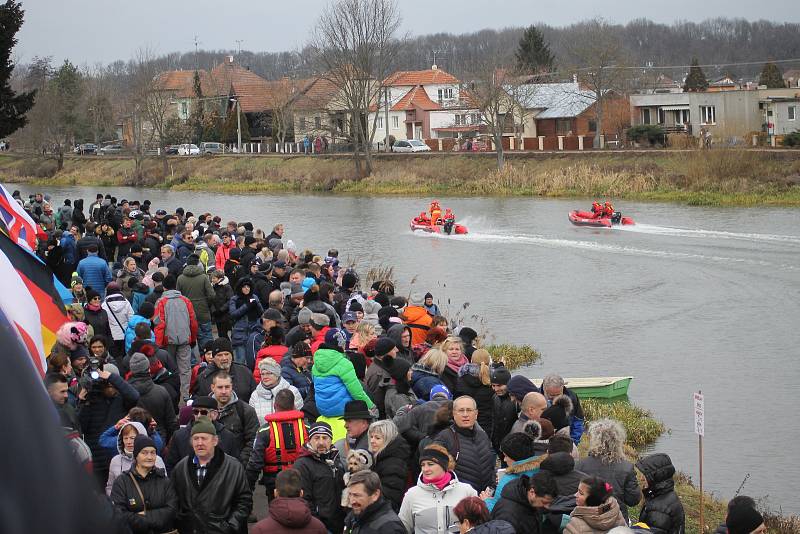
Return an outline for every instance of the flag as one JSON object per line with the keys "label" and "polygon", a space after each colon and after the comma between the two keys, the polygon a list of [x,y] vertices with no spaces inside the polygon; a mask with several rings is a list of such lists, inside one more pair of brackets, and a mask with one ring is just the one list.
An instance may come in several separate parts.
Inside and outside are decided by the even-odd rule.
{"label": "flag", "polygon": [[25,212],[23,208],[6,188],[0,183],[0,221],[4,226],[3,230],[14,242],[31,250],[36,250],[36,243],[37,225],[30,216]]}
{"label": "flag", "polygon": [[4,281],[0,297],[0,308],[16,331],[27,350],[35,367],[40,375],[44,375],[46,368],[46,359],[52,346],[56,340],[56,332],[61,325],[68,320],[62,300],[55,286],[52,271],[36,257],[18,245],[7,235],[0,233],[0,280]]}

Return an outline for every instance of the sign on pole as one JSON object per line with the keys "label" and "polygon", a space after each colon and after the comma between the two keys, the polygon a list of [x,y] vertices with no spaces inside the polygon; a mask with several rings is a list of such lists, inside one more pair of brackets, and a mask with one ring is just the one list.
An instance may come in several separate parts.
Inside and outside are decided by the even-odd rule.
{"label": "sign on pole", "polygon": [[693,394],[694,414],[694,423],[695,433],[700,436],[704,436],[704,397],[702,393],[698,392]]}

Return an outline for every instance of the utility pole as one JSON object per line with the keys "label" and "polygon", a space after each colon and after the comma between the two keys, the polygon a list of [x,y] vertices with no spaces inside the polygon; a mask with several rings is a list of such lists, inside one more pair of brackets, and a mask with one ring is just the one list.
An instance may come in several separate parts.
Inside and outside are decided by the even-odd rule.
{"label": "utility pole", "polygon": [[240,107],[239,101],[238,97],[235,101],[236,105],[237,119],[237,153],[241,154],[242,150],[241,122]]}
{"label": "utility pole", "polygon": [[390,87],[384,87],[385,91],[384,97],[385,99],[385,152],[390,152],[391,149],[389,139],[389,109],[390,91]]}
{"label": "utility pole", "polygon": [[237,57],[241,55],[241,45],[244,40],[235,40],[235,41],[237,44]]}
{"label": "utility pole", "polygon": [[197,35],[194,36],[195,54],[195,70],[199,70],[199,44],[202,44],[201,43],[198,39]]}

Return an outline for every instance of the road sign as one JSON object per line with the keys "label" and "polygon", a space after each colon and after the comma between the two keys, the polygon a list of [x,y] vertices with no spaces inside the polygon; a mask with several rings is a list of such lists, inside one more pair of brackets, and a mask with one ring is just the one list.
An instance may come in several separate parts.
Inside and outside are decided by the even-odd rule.
{"label": "road sign", "polygon": [[704,398],[703,394],[699,392],[695,392],[693,395],[694,415],[694,425],[695,433],[700,436],[704,436]]}

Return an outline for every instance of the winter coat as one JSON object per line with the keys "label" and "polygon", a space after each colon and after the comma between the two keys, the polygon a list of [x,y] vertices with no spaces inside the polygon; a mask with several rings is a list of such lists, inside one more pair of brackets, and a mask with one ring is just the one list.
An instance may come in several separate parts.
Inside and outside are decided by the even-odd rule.
{"label": "winter coat", "polygon": [[575,470],[575,461],[571,454],[566,452],[557,452],[547,456],[541,464],[540,468],[549,472],[555,481],[558,488],[558,496],[568,496],[573,495],[577,492],[580,481],[588,476],[587,474],[580,471]]}
{"label": "winter coat", "polygon": [[499,479],[493,496],[485,501],[490,513],[502,494],[503,490],[507,484],[523,476],[531,477],[539,472],[541,464],[547,457],[546,455],[541,455],[513,462],[507,468],[504,476]]}
{"label": "winter coat", "polygon": [[252,494],[246,480],[244,469],[238,460],[225,454],[218,446],[214,456],[207,467],[207,472],[201,486],[197,483],[197,467],[193,460],[193,456],[182,459],[170,476],[179,500],[179,509],[177,520],[179,531],[183,533],[228,534],[247,532],[247,520],[252,508]]}
{"label": "winter coat", "polygon": [[[194,421],[189,424],[180,428],[173,434],[171,439],[164,450],[164,459],[168,472],[172,472],[180,460],[188,456],[193,456],[194,452],[191,443],[191,429],[194,423]],[[219,447],[228,455],[237,458],[241,451],[236,436],[220,423],[215,420],[214,424],[219,440]]]}
{"label": "winter coat", "polygon": [[491,520],[485,523],[478,525],[468,532],[474,534],[515,534],[514,527],[509,522],[502,520]]}
{"label": "winter coat", "polygon": [[[150,318],[146,318],[137,314],[135,314],[130,317],[126,327],[124,341],[125,339],[125,353],[129,352],[132,344],[136,339],[135,326],[140,323],[147,323],[150,327]],[[155,342],[155,336],[151,331],[150,341]]]}
{"label": "winter coat", "polygon": [[139,393],[140,397],[137,405],[146,409],[157,423],[157,427],[166,444],[173,432],[177,430],[178,426],[172,398],[165,387],[155,383],[148,373],[133,375],[128,381]]}
{"label": "winter coat", "polygon": [[412,390],[419,399],[427,401],[430,397],[430,392],[433,387],[437,385],[445,385],[437,374],[430,368],[416,362],[412,367],[411,385]]}
{"label": "winter coat", "polygon": [[86,306],[84,306],[84,322],[88,325],[92,327],[95,335],[104,335],[109,340],[111,336],[111,333],[108,314],[102,307],[96,311],[91,310]]}
{"label": "winter coat", "polygon": [[240,460],[242,466],[247,466],[251,453],[256,434],[260,426],[255,410],[245,402],[238,399],[235,393],[227,405],[219,409],[218,421],[223,424],[225,428],[231,432],[237,440],[238,452],[234,457]]}
{"label": "winter coat", "polygon": [[211,312],[211,306],[215,299],[216,294],[212,285],[201,265],[187,265],[177,280],[177,290],[191,301],[195,311],[196,318],[199,323],[208,323],[212,321]]}
{"label": "winter coat", "polygon": [[116,237],[118,245],[117,256],[118,261],[122,261],[125,257],[129,256],[131,245],[137,241],[137,235],[135,229],[131,227],[132,228],[119,227],[116,233]]}
{"label": "winter coat", "polygon": [[570,516],[570,520],[563,532],[566,534],[602,534],[607,532],[617,526],[624,526],[627,524],[620,510],[616,499],[609,497],[601,506],[576,506]]}
{"label": "winter coat", "polygon": [[342,353],[332,349],[318,349],[314,355],[314,363],[312,369],[312,373],[317,406],[321,414],[327,417],[343,416],[345,404],[351,400],[364,400],[370,409],[374,407],[374,403],[364,390],[355,373],[353,365]]}
{"label": "winter coat", "polygon": [[642,498],[641,490],[635,474],[634,465],[624,459],[610,464],[605,464],[595,457],[589,456],[577,462],[575,469],[591,476],[598,476],[612,485],[615,497],[623,516],[627,521],[628,515],[628,506],[636,506]]}
{"label": "winter coat", "polygon": [[402,316],[406,325],[410,328],[412,336],[412,346],[425,342],[429,330],[432,323],[432,318],[424,307],[420,306],[413,306],[409,305],[404,310]]}
{"label": "winter coat", "polygon": [[261,372],[259,368],[259,363],[265,358],[270,358],[280,365],[284,357],[287,353],[289,349],[283,345],[269,345],[258,350],[255,356],[255,362],[253,374],[254,378],[257,382],[261,382]]}
{"label": "winter coat", "polygon": [[170,345],[187,345],[196,343],[198,326],[191,301],[176,290],[165,290],[162,297],[156,304],[153,322],[155,326],[156,343],[161,347],[166,347]]}
{"label": "winter coat", "polygon": [[[144,478],[134,469],[124,473],[115,480],[110,496],[116,510],[122,520],[131,530],[135,534],[159,534],[173,529],[175,518],[178,512],[178,499],[171,482],[162,469],[154,468]],[[131,478],[135,478],[138,489]],[[145,511],[145,515],[139,515],[141,511]],[[141,502],[141,496],[144,496],[144,503]]]}
{"label": "winter coat", "polygon": [[388,358],[382,359],[374,358],[372,363],[366,371],[365,375],[364,384],[365,389],[378,408],[379,412],[379,418],[386,418],[385,404],[385,400],[387,389],[394,387],[392,378],[388,370],[394,358]]}
{"label": "winter coat", "polygon": [[452,395],[454,399],[460,396],[467,395],[473,398],[476,402],[478,411],[477,422],[485,431],[491,440],[493,407],[493,400],[494,394],[491,385],[484,385],[479,377],[480,369],[480,364],[470,364],[463,365],[459,371],[459,375],[456,384],[456,388]]}
{"label": "winter coat", "polygon": [[679,498],[675,491],[673,477],[675,473],[675,469],[668,455],[662,453],[658,453],[640,459],[636,465],[647,481],[647,488],[643,491],[644,501],[638,520],[647,524],[651,531],[657,534],[683,534],[685,527],[685,516],[683,507]]}
{"label": "winter coat", "polygon": [[59,243],[63,251],[64,260],[72,269],[78,263],[77,248],[76,242],[74,237],[70,232],[65,232],[62,237]]}
{"label": "winter coat", "polygon": [[[386,336],[393,340],[398,348],[398,351],[395,357],[398,358],[402,358],[413,364],[414,360],[413,352],[411,348],[413,345],[413,330],[406,325],[400,324],[396,324],[387,329]],[[412,342],[404,347],[402,343],[402,335],[405,330],[411,333]]]}
{"label": "winter coat", "polygon": [[[572,411],[569,415],[570,427],[569,436],[576,445],[579,444],[584,431],[585,416],[577,394],[568,388],[564,387],[562,393],[570,399],[572,406]],[[543,386],[537,390],[544,395],[544,386]]]}
{"label": "winter coat", "polygon": [[496,456],[487,435],[478,425],[474,425],[472,429],[465,429],[454,424],[442,431],[434,438],[435,442],[442,443],[456,460],[455,472],[461,481],[469,484],[478,491],[482,491],[489,486],[494,486]]}
{"label": "winter coat", "polygon": [[230,244],[226,246],[222,243],[219,244],[215,253],[215,265],[217,270],[224,271],[225,263],[229,259],[230,255],[230,250],[236,247],[235,240],[231,240]]}
{"label": "winter coat", "polygon": [[263,425],[264,417],[275,412],[274,402],[275,396],[280,391],[284,389],[290,390],[294,397],[294,409],[299,410],[303,407],[303,399],[298,390],[281,377],[279,381],[271,390],[267,388],[260,382],[250,397],[249,404],[256,412],[259,423]]}
{"label": "winter coat", "polygon": [[212,317],[215,322],[225,322],[230,320],[229,311],[229,303],[233,296],[233,290],[226,276],[220,282],[213,286],[215,294],[212,304]]}
{"label": "winter coat", "polygon": [[344,515],[340,506],[341,495],[343,487],[343,473],[337,461],[339,452],[333,447],[328,454],[322,457],[308,449],[302,450],[293,467],[300,474],[303,491],[303,496],[308,503],[313,515],[321,520],[329,531],[336,533],[342,532]]}
{"label": "winter coat", "polygon": [[345,519],[345,534],[406,534],[406,528],[397,515],[390,502],[382,496],[363,510],[360,515],[356,515],[351,511]]}
{"label": "winter coat", "polygon": [[491,516],[492,520],[503,520],[511,524],[517,534],[556,534],[558,529],[550,529],[547,524],[543,522],[544,516],[540,510],[532,507],[527,499],[527,478],[522,477],[513,480],[504,487],[500,498],[492,509]]}
{"label": "winter coat", "polygon": [[129,320],[133,315],[133,310],[128,300],[120,293],[107,295],[100,307],[107,312],[111,334],[114,341],[121,341],[125,339],[125,330]]}
{"label": "winter coat", "polygon": [[305,499],[301,497],[293,498],[277,497],[269,503],[268,512],[268,517],[255,524],[250,531],[251,534],[327,534],[327,530],[322,522],[313,516]]}
{"label": "winter coat", "polygon": [[[243,400],[245,403],[249,402],[251,396],[257,385],[249,369],[242,364],[232,362],[228,372],[232,378],[234,391],[239,399]],[[202,371],[198,373],[194,389],[192,393],[195,397],[211,395],[211,384],[214,377],[220,370],[213,362],[205,367]]]}
{"label": "winter coat", "polygon": [[313,384],[313,379],[311,373],[308,369],[299,369],[294,364],[291,355],[287,354],[281,362],[281,377],[297,389],[303,399],[307,397],[310,390]]}
{"label": "winter coat", "polygon": [[152,291],[146,284],[140,282],[131,290],[131,303],[134,313],[138,313],[140,307],[142,303],[144,303]]}
{"label": "winter coat", "polygon": [[382,494],[389,502],[395,511],[399,511],[407,485],[408,464],[412,456],[410,447],[404,438],[398,435],[379,452],[375,457],[372,470],[379,475],[381,482]]}
{"label": "winter coat", "polygon": [[491,439],[494,450],[500,452],[500,443],[505,436],[511,433],[511,430],[518,417],[517,405],[508,394],[500,396],[495,394],[492,399],[492,428]]}
{"label": "winter coat", "polygon": [[84,288],[90,287],[99,293],[101,298],[105,298],[106,285],[112,281],[112,274],[107,262],[96,254],[90,254],[79,262],[78,261],[77,272],[84,282]]}
{"label": "winter coat", "polygon": [[234,321],[231,334],[231,343],[235,347],[244,345],[253,329],[260,324],[260,318],[264,310],[258,298],[251,294],[246,297],[240,293],[243,280],[240,280],[237,289],[237,295],[229,301],[229,314],[232,322]]}
{"label": "winter coat", "polygon": [[130,285],[130,280],[134,279],[138,282],[142,281],[145,275],[144,271],[140,268],[136,267],[135,271],[132,272],[124,268],[117,271],[115,275],[115,280],[120,286],[122,294],[130,301],[132,300],[132,289]]}
{"label": "winter coat", "polygon": [[458,378],[458,372],[454,370],[449,366],[445,366],[445,367],[440,377],[441,382],[448,388],[451,393],[455,391],[457,386]]}
{"label": "winter coat", "polygon": [[[132,468],[134,463],[133,456],[124,450],[123,439],[123,431],[127,426],[131,426],[135,428],[139,435],[148,435],[143,425],[138,422],[131,422],[123,425],[119,430],[117,437],[117,448],[118,454],[112,458],[109,467],[108,479],[106,486],[106,495],[110,496],[116,479]],[[156,456],[156,468],[166,469],[164,463],[160,456]]]}
{"label": "winter coat", "polygon": [[446,400],[435,400],[416,405],[406,413],[396,415],[392,420],[398,428],[398,432],[408,441],[413,450],[417,450],[419,443],[426,437],[430,435],[436,425],[435,414],[441,407],[451,402]]}
{"label": "winter coat", "polygon": [[422,534],[437,534],[458,531],[458,521],[452,509],[464,498],[478,495],[475,489],[468,484],[459,481],[458,477],[451,473],[452,479],[441,491],[435,485],[422,482],[422,475],[418,479],[417,484],[408,490],[403,499],[400,511],[398,515],[409,533]]}

